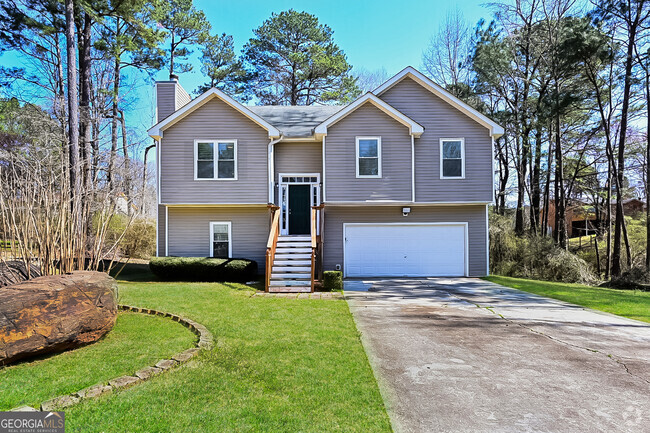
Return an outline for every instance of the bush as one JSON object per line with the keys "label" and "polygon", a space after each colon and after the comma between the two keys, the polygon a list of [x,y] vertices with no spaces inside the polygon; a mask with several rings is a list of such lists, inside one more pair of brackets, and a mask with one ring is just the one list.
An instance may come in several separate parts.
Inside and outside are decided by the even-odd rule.
{"label": "bush", "polygon": [[228,259],[193,257],[157,257],[151,259],[149,265],[151,270],[155,275],[164,280],[176,281],[231,282],[245,282],[257,279],[257,262],[245,259]]}
{"label": "bush", "polygon": [[324,290],[329,291],[338,291],[342,290],[343,286],[343,280],[341,271],[323,271],[323,286]]}
{"label": "bush", "polygon": [[510,218],[493,215],[490,222],[490,267],[493,273],[507,276],[573,283],[592,284],[597,283],[597,278],[589,264],[574,254],[557,246],[551,238],[542,236],[529,236],[519,237],[515,235]]}
{"label": "bush", "polygon": [[609,287],[618,289],[639,290],[650,290],[650,272],[644,267],[636,266],[638,267],[633,267],[624,272],[618,277],[613,277],[606,285]]}
{"label": "bush", "polygon": [[134,258],[148,259],[155,254],[156,242],[156,227],[154,221],[145,219],[138,219],[133,221],[131,225],[126,230],[120,244],[120,248],[123,256]]}

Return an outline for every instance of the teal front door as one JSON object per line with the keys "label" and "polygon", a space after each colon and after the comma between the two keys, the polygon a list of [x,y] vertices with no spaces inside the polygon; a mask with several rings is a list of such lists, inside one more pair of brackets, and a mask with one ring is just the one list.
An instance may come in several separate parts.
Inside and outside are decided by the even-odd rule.
{"label": "teal front door", "polygon": [[289,235],[302,235],[310,233],[310,185],[289,185]]}

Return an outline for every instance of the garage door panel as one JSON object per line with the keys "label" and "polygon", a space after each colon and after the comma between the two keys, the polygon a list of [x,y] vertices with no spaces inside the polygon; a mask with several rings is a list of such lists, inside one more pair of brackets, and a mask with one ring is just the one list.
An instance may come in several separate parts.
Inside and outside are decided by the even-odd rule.
{"label": "garage door panel", "polygon": [[462,224],[361,224],[363,225],[351,224],[345,226],[345,271],[347,277],[378,276],[461,276],[465,275],[466,226]]}

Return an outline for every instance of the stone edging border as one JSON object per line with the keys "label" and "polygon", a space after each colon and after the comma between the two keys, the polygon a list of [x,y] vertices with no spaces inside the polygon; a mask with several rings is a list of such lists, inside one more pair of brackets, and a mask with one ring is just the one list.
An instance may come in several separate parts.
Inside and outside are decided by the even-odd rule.
{"label": "stone edging border", "polygon": [[[147,366],[135,372],[133,376],[125,375],[97,384],[67,395],[59,396],[41,403],[40,411],[52,411],[56,409],[63,409],[76,404],[82,400],[97,397],[111,391],[124,389],[155,376],[176,366],[187,362],[199,353],[200,349],[211,350],[214,346],[214,338],[208,329],[203,325],[194,321],[172,313],[120,304],[117,308],[122,311],[141,313],[171,318],[171,320],[176,321],[190,329],[190,330],[200,338],[194,347],[174,355],[168,359],[159,360],[154,366]],[[27,412],[39,410],[29,406],[23,406],[10,410]]]}

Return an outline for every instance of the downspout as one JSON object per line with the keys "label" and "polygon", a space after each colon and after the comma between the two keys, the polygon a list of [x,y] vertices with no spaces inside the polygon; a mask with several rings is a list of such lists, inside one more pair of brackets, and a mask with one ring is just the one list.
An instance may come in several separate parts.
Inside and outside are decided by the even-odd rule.
{"label": "downspout", "polygon": [[283,139],[281,135],[278,139],[271,139],[268,145],[267,167],[268,173],[268,180],[269,184],[268,195],[268,204],[274,204],[273,198],[274,194],[274,145]]}
{"label": "downspout", "polygon": [[415,163],[414,142],[414,137],[412,133],[411,136],[411,153],[412,159],[411,163],[412,179],[411,186],[412,194],[411,201],[415,203]]}
{"label": "downspout", "polygon": [[326,136],[323,136],[322,147],[322,192],[321,203],[325,203],[326,201],[326,171],[325,154],[325,146]]}

